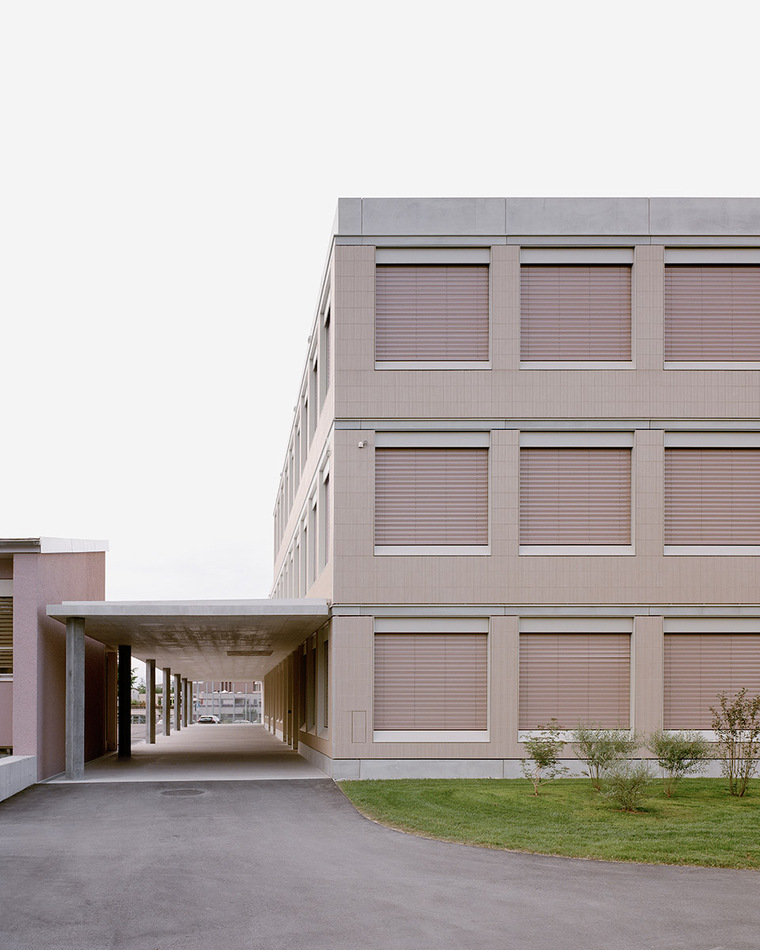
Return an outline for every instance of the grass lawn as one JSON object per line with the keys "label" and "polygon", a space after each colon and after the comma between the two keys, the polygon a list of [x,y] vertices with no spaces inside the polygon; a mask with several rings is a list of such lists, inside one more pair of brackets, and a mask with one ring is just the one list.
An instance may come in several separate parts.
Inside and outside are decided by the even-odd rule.
{"label": "grass lawn", "polygon": [[533,797],[531,785],[526,779],[412,780],[344,781],[339,786],[362,814],[388,826],[429,837],[491,848],[606,860],[751,869],[760,869],[760,780],[754,779],[745,798],[730,797],[724,779],[683,779],[671,800],[664,797],[661,784],[654,784],[639,813],[624,813],[593,790],[588,779],[562,779],[543,786],[539,798]]}

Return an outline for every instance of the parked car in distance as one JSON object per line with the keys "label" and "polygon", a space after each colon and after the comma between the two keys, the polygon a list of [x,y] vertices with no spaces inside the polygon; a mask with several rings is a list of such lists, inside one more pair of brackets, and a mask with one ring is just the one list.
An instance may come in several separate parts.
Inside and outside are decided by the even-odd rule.
{"label": "parked car in distance", "polygon": [[242,718],[237,718],[233,720],[233,724],[241,724],[250,725],[251,723],[248,719]]}
{"label": "parked car in distance", "polygon": [[198,724],[217,724],[221,722],[220,718],[214,715],[202,715],[196,720]]}

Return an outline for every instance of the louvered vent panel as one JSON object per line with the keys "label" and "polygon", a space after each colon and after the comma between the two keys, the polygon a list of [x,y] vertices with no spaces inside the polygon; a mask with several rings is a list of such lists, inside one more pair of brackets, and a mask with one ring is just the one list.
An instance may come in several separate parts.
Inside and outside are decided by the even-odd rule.
{"label": "louvered vent panel", "polygon": [[665,268],[665,359],[675,361],[760,361],[760,266],[671,266]]}
{"label": "louvered vent panel", "polygon": [[519,700],[519,728],[536,729],[554,719],[565,729],[573,729],[580,723],[593,723],[605,728],[628,728],[630,724],[630,636],[626,634],[555,634],[525,633],[520,635]]}
{"label": "louvered vent panel", "polygon": [[375,634],[375,681],[374,726],[375,730],[486,730],[487,723],[487,636],[483,634]]}
{"label": "louvered vent panel", "polygon": [[376,269],[376,360],[381,361],[486,361],[489,355],[489,266],[393,265],[378,265]]}
{"label": "louvered vent panel", "polygon": [[375,454],[375,543],[381,545],[484,545],[488,543],[488,450],[483,448],[377,448]]}
{"label": "louvered vent panel", "polygon": [[626,545],[630,543],[631,499],[631,451],[624,448],[523,448],[520,452],[520,544],[575,544],[592,545],[607,544]]}
{"label": "louvered vent panel", "polygon": [[594,360],[631,360],[631,268],[622,266],[539,266],[522,265],[521,270],[521,359],[546,361],[567,360],[581,361]]}

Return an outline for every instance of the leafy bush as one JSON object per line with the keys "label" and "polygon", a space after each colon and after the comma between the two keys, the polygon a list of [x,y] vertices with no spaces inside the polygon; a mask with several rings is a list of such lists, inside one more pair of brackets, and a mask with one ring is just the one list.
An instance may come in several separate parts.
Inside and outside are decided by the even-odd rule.
{"label": "leafy bush", "polygon": [[740,797],[745,795],[749,781],[755,772],[760,754],[760,695],[748,699],[746,688],[742,688],[731,698],[724,691],[718,695],[719,707],[710,707],[713,717],[712,726],[718,738],[718,748],[723,761],[723,774],[728,780],[730,794]]}
{"label": "leafy bush", "polygon": [[521,760],[521,768],[524,776],[532,782],[534,790],[534,796],[538,796],[540,785],[556,778],[560,775],[566,773],[569,769],[559,763],[559,756],[564,744],[563,740],[559,738],[560,728],[556,720],[551,720],[549,725],[540,727],[542,734],[525,739],[524,744],[530,758]]}
{"label": "leafy bush", "polygon": [[671,798],[678,783],[686,774],[696,774],[706,770],[705,760],[709,755],[709,746],[699,733],[693,732],[668,733],[656,730],[648,739],[647,746],[654,756],[663,772],[663,784],[666,797]]}
{"label": "leafy bush", "polygon": [[626,760],[619,761],[607,770],[604,796],[611,801],[619,806],[620,810],[631,812],[636,812],[647,794],[652,778],[648,763],[643,760],[636,762]]}
{"label": "leafy bush", "polygon": [[601,729],[593,725],[580,723],[573,733],[573,748],[577,757],[587,765],[587,770],[582,773],[589,777],[593,786],[597,791],[601,790],[604,773],[623,760],[631,757],[637,748],[638,740],[634,733],[622,730]]}

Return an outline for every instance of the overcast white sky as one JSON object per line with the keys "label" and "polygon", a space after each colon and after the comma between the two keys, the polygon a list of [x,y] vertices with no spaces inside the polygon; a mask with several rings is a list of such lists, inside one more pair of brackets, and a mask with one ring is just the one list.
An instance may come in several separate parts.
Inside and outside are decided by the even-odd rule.
{"label": "overcast white sky", "polygon": [[758,5],[747,2],[469,2],[249,2],[166,0],[33,2],[5,0],[0,6],[0,377],[3,392],[0,537],[58,536],[109,539],[107,596],[111,599],[267,597],[271,581],[273,505],[335,208],[338,196],[758,195]]}

